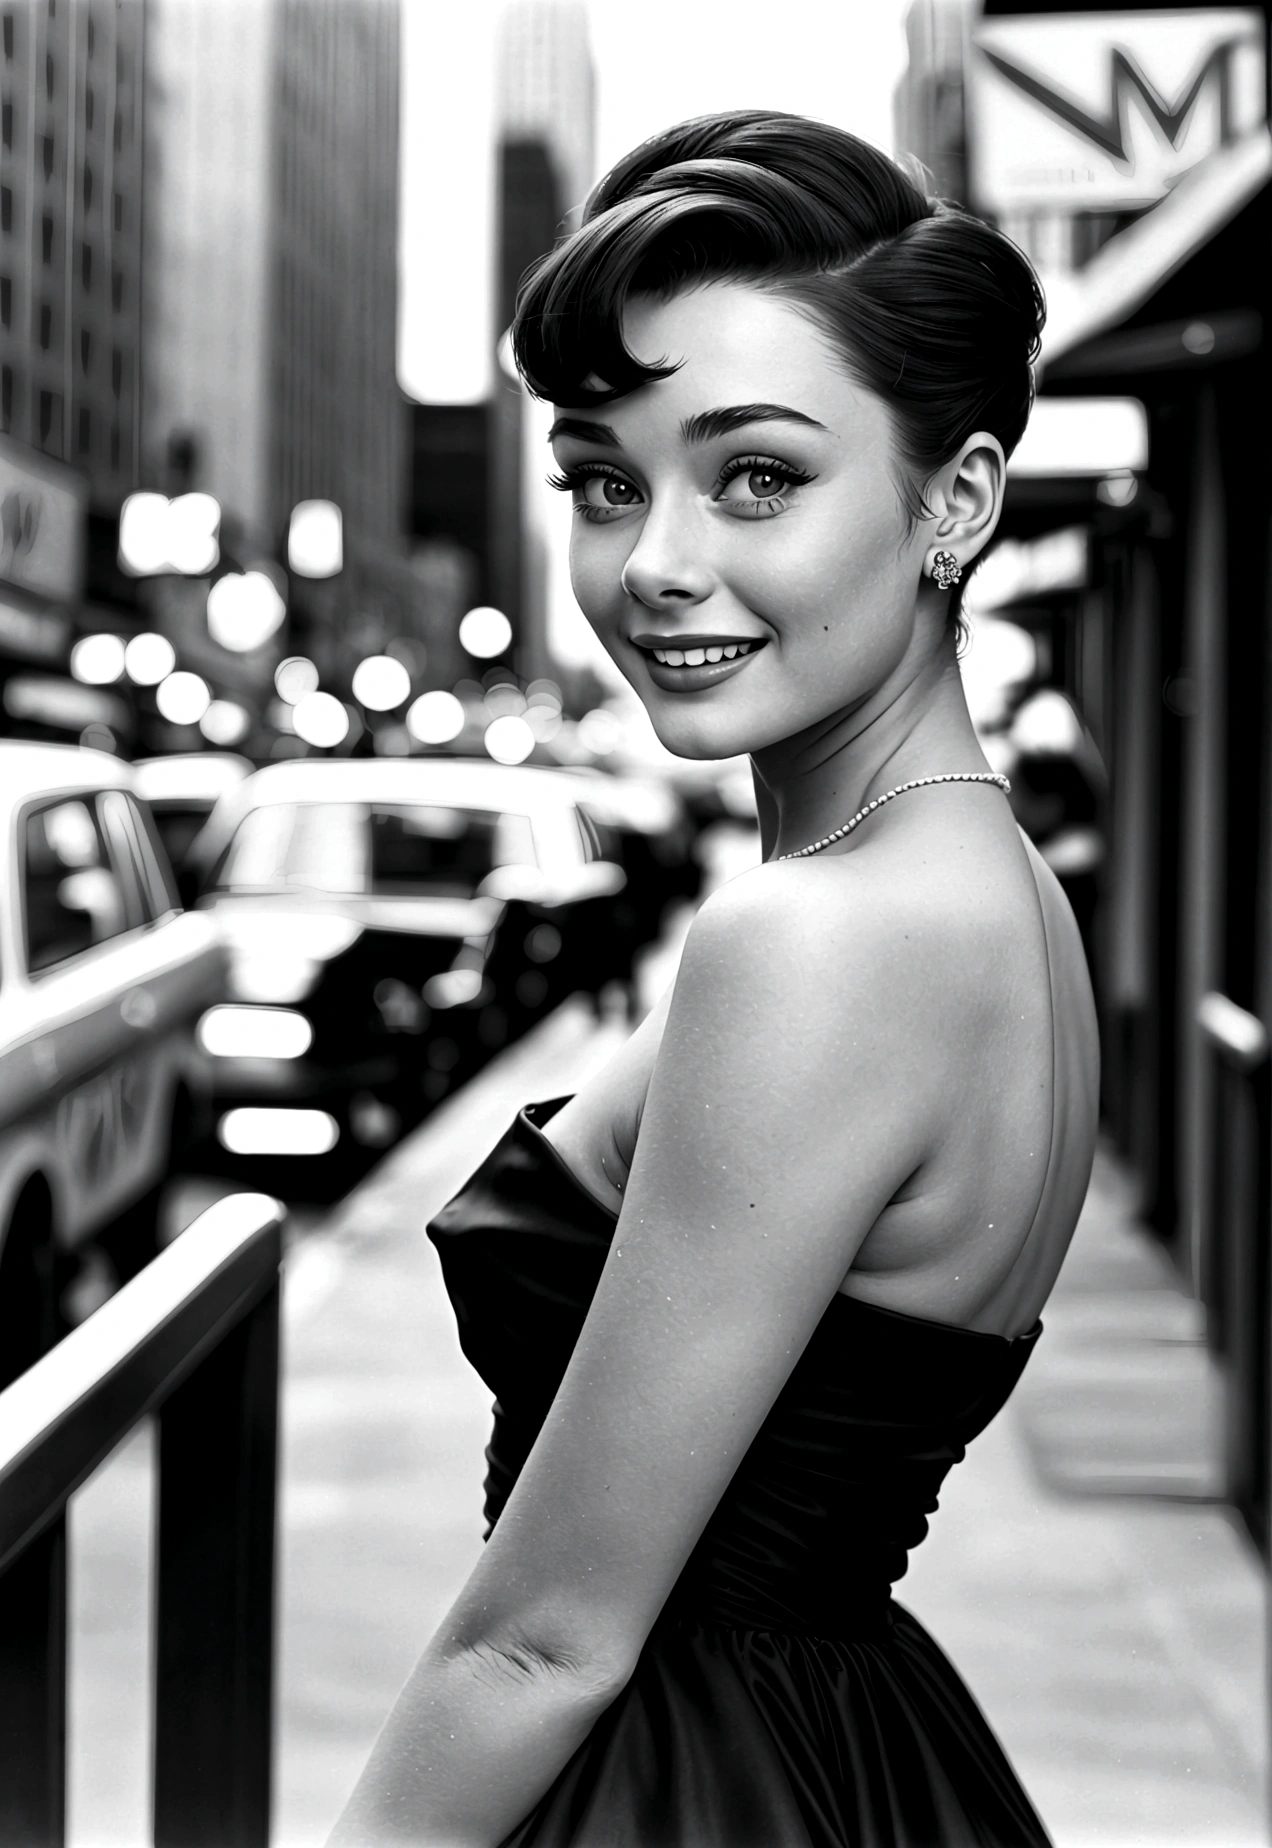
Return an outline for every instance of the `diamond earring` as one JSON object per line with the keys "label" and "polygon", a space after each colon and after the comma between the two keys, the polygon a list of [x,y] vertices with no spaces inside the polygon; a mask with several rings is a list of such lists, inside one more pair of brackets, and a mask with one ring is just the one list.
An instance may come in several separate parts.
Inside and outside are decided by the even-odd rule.
{"label": "diamond earring", "polygon": [[947,550],[939,550],[934,556],[931,567],[931,576],[939,588],[948,589],[959,583],[962,575],[962,569],[954,555]]}

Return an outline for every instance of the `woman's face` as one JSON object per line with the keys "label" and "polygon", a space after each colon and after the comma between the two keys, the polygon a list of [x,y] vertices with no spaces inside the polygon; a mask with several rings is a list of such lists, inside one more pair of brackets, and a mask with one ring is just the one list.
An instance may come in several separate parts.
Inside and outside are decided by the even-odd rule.
{"label": "woman's face", "polygon": [[881,402],[846,376],[826,340],[798,310],[744,283],[702,285],[663,304],[636,297],[624,315],[624,342],[645,363],[681,360],[678,372],[595,410],[558,410],[551,441],[575,506],[570,571],[577,600],[607,650],[642,699],[662,744],[684,758],[709,759],[754,752],[856,709],[896,671],[911,644],[926,535],[921,525],[910,534],[895,480],[889,415]]}

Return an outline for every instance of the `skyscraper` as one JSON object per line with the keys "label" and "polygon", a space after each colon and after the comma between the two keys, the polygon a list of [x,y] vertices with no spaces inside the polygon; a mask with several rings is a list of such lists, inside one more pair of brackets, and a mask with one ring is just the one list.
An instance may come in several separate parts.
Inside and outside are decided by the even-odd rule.
{"label": "skyscraper", "polygon": [[301,638],[337,682],[351,671],[344,640],[370,651],[409,627],[413,582],[401,554],[406,412],[396,380],[398,93],[398,7],[395,0],[149,0],[147,270],[149,286],[144,460],[151,480],[209,491],[223,506],[225,545],[243,563],[254,553],[282,558],[290,512],[300,500],[332,500],[343,515],[345,568],[338,581],[293,585]]}
{"label": "skyscraper", "polygon": [[122,497],[139,482],[143,0],[14,0],[0,7],[0,682],[4,685],[1,729],[28,728],[74,737],[90,724],[128,719],[113,696],[70,684],[64,676],[84,589],[85,558],[101,551],[89,541],[101,531],[112,535]]}
{"label": "skyscraper", "polygon": [[394,0],[150,0],[149,99],[155,167],[148,200],[148,270],[154,286],[146,411],[147,462],[158,473],[173,437],[193,439],[198,482],[259,540],[277,544],[295,502],[324,497],[340,505],[352,544],[393,543],[402,526],[404,415],[395,375],[398,70],[398,8]]}
{"label": "skyscraper", "polygon": [[142,142],[140,97],[144,16],[142,0],[93,5],[89,0],[34,1],[0,7],[0,141],[4,155],[0,191],[0,428],[16,442],[73,465],[88,477],[94,506],[111,510],[136,482],[138,465]]}

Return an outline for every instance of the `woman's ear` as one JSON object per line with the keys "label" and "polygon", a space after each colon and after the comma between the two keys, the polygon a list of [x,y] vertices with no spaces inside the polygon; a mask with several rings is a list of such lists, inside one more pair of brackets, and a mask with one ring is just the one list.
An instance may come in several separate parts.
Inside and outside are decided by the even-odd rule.
{"label": "woman's ear", "polygon": [[963,573],[967,572],[993,535],[1001,513],[1005,485],[1006,459],[998,438],[981,430],[969,437],[956,455],[933,477],[923,495],[931,513],[925,521],[927,553],[924,568],[930,573],[936,552],[951,553]]}

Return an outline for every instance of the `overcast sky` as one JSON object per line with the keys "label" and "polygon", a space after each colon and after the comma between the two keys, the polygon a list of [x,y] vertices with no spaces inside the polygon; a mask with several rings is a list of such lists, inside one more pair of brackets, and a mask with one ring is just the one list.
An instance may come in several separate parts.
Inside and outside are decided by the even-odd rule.
{"label": "overcast sky", "polygon": [[[638,7],[613,0],[588,0],[598,92],[597,151],[598,173],[646,136],[687,116],[734,107],[776,107],[829,119],[890,150],[893,90],[904,65],[903,19],[908,0],[642,0]],[[402,288],[398,373],[408,394],[436,402],[483,398],[489,381],[492,90],[494,33],[501,0],[467,0],[449,6],[434,0],[403,0]]]}

